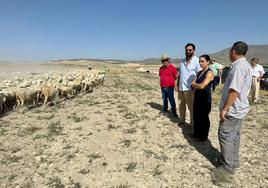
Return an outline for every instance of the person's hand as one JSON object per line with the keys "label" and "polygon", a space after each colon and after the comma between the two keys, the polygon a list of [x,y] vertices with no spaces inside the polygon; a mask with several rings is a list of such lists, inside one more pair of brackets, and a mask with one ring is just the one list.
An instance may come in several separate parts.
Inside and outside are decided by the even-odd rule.
{"label": "person's hand", "polygon": [[260,82],[261,78],[262,77],[258,77],[257,80],[257,82]]}
{"label": "person's hand", "polygon": [[175,91],[178,92],[179,91],[178,86],[175,86]]}
{"label": "person's hand", "polygon": [[226,117],[227,111],[222,109],[219,114],[220,122],[221,123],[225,121]]}

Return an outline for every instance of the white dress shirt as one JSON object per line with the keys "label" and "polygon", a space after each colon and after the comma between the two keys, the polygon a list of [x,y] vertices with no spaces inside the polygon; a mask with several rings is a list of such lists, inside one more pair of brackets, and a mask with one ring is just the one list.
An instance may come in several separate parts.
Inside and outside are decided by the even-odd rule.
{"label": "white dress shirt", "polygon": [[179,90],[182,91],[187,91],[192,90],[191,85],[192,81],[195,79],[197,72],[199,72],[201,69],[199,62],[199,58],[197,56],[193,56],[191,59],[189,64],[187,65],[186,59],[185,58],[181,60],[181,61],[179,64],[179,77],[180,75],[179,84]]}
{"label": "white dress shirt", "polygon": [[265,72],[263,68],[264,67],[258,64],[257,63],[255,67],[252,67],[252,75],[253,77],[257,77],[257,78],[263,75]]}

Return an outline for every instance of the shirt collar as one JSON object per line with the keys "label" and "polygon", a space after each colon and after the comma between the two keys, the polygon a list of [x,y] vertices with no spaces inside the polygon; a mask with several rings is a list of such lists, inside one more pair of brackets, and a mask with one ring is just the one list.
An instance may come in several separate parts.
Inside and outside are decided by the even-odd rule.
{"label": "shirt collar", "polygon": [[233,66],[236,64],[238,63],[236,62],[242,61],[247,59],[244,57],[242,57],[238,59],[232,63],[232,67]]}
{"label": "shirt collar", "polygon": [[162,65],[162,67],[167,67],[171,64],[169,63],[166,65]]}
{"label": "shirt collar", "polygon": [[[189,60],[191,64],[193,60],[193,59],[197,56],[193,55],[190,59],[191,60]],[[183,60],[184,64],[186,64],[187,60],[186,62],[186,58],[184,58],[184,62]]]}

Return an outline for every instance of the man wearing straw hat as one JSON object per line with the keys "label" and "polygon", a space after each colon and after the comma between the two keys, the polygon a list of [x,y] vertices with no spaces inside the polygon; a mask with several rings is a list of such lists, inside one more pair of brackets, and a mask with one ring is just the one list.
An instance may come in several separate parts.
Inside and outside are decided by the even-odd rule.
{"label": "man wearing straw hat", "polygon": [[176,110],[176,105],[174,95],[175,80],[177,79],[177,70],[175,66],[170,63],[170,57],[167,55],[165,54],[161,56],[161,59],[162,65],[159,70],[160,82],[162,96],[163,102],[162,114],[167,115],[168,107],[168,100],[169,100],[171,107],[172,114],[176,117],[178,117]]}

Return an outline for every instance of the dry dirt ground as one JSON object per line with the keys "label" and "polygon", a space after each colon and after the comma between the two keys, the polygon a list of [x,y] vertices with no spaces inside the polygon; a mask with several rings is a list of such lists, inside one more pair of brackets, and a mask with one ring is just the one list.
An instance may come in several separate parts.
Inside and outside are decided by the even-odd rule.
{"label": "dry dirt ground", "polygon": [[[135,66],[122,66],[118,64],[100,64],[92,66],[108,69],[104,85],[94,89],[93,93],[85,95],[80,95],[50,107],[43,112],[40,108],[32,109],[23,114],[11,111],[0,118],[0,187],[54,187],[58,188],[67,187],[73,188],[84,187],[112,187],[116,188],[139,187],[256,187],[268,187],[267,163],[268,159],[268,125],[267,116],[268,92],[261,91],[261,101],[257,104],[252,105],[251,110],[243,125],[241,132],[241,148],[240,152],[241,166],[232,177],[217,173],[214,166],[214,158],[219,155],[219,146],[217,137],[218,119],[218,109],[219,89],[214,94],[212,111],[210,115],[211,123],[209,142],[202,144],[194,142],[189,136],[192,128],[187,125],[178,125],[178,120],[170,116],[162,116],[159,113],[162,105],[158,74],[138,72]],[[152,71],[157,71],[158,66],[141,66]]]}

